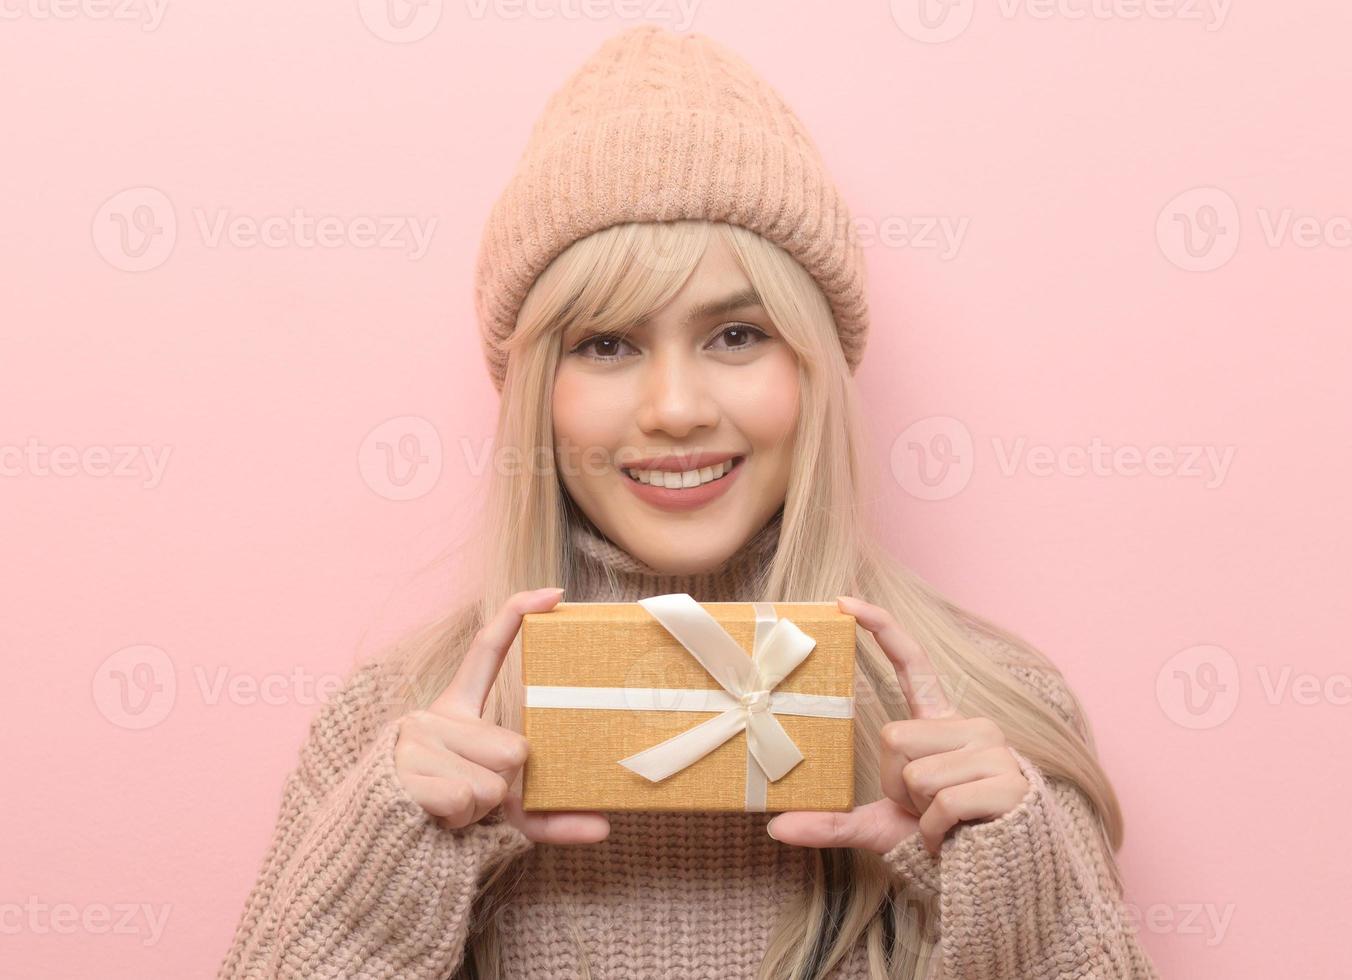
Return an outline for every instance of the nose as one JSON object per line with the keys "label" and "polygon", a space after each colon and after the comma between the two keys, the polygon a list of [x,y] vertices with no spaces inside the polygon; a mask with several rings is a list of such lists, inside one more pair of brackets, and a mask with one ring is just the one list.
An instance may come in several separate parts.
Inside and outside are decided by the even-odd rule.
{"label": "nose", "polygon": [[641,381],[641,394],[637,423],[644,433],[662,432],[674,438],[682,438],[698,428],[716,426],[720,417],[719,403],[696,355],[668,350],[654,355],[645,366],[645,373]]}

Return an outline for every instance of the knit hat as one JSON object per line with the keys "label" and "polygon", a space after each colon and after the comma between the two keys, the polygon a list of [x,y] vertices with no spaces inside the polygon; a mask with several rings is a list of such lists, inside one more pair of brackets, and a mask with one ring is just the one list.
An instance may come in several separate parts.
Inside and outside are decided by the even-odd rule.
{"label": "knit hat", "polygon": [[640,25],[613,35],[550,97],[510,181],[490,212],[475,267],[475,303],[485,354],[496,389],[502,391],[508,356],[499,344],[512,334],[524,298],[539,274],[572,243],[599,230],[625,222],[701,219],[739,225],[785,248],[816,281],[831,305],[845,359],[852,374],[866,346],[867,320],[863,258],[847,207],[826,171],[815,143],[781,97],[738,56],[704,35],[678,33],[657,25]]}

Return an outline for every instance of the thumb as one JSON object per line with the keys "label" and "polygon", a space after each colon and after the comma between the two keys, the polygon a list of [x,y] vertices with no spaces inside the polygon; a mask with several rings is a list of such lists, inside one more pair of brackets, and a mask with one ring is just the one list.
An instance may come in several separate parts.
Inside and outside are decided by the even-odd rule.
{"label": "thumb", "polygon": [[768,823],[767,830],[771,836],[784,843],[807,847],[832,848],[852,847],[885,854],[907,837],[919,830],[919,820],[891,799],[885,798],[844,812],[824,811],[788,811],[777,816]]}
{"label": "thumb", "polygon": [[519,791],[513,790],[503,799],[502,808],[505,819],[531,840],[538,843],[561,844],[595,843],[605,839],[610,833],[610,823],[605,814],[593,811],[525,811]]}

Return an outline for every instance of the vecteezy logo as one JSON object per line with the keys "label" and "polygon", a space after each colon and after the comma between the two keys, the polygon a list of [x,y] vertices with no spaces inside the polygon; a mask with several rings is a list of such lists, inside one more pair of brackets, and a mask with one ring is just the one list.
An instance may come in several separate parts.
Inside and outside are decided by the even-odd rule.
{"label": "vecteezy logo", "polygon": [[441,474],[443,457],[442,444],[436,428],[426,419],[414,416],[405,416],[388,420],[375,427],[364,439],[359,452],[358,465],[365,482],[377,494],[389,500],[410,500],[423,496],[433,489]]}
{"label": "vecteezy logo", "polygon": [[962,422],[951,417],[937,416],[918,420],[906,428],[893,442],[890,455],[890,463],[893,476],[901,487],[917,499],[938,500],[951,498],[963,490],[970,480],[974,469],[974,447],[970,432]]}
{"label": "vecteezy logo", "polygon": [[891,0],[890,7],[893,20],[903,32],[915,40],[925,43],[942,43],[953,39],[966,30],[972,20],[975,0]]}
{"label": "vecteezy logo", "polygon": [[1222,266],[1232,258],[1238,247],[1240,231],[1239,209],[1234,199],[1224,190],[1214,187],[1197,187],[1177,195],[1158,214],[1156,226],[1157,243],[1167,259],[1178,267],[1190,271],[1211,271]]}
{"label": "vecteezy logo", "polygon": [[117,269],[133,272],[146,271],[162,265],[168,258],[174,247],[177,229],[175,211],[168,197],[161,191],[152,187],[136,187],[123,190],[106,200],[95,215],[91,229],[93,243],[102,257]]}
{"label": "vecteezy logo", "polygon": [[1181,650],[1166,661],[1157,675],[1156,687],[1157,701],[1168,718],[1183,727],[1196,730],[1214,728],[1225,722],[1233,713],[1238,703],[1240,686],[1238,666],[1233,656],[1224,648],[1213,645],[1198,645]]}
{"label": "vecteezy logo", "polygon": [[165,650],[149,645],[135,645],[118,650],[105,659],[93,675],[92,694],[96,707],[107,720],[120,727],[133,730],[147,729],[160,723],[168,716],[176,700],[176,674],[173,664]]}
{"label": "vecteezy logo", "polygon": [[367,28],[377,37],[390,43],[410,43],[423,39],[435,29],[440,20],[443,6],[442,0],[356,0],[360,15]]}

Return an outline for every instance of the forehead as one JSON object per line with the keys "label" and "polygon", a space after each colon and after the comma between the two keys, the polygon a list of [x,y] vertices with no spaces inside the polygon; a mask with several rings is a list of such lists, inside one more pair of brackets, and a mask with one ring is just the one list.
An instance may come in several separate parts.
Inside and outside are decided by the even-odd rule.
{"label": "forehead", "polygon": [[[661,307],[643,312],[639,309],[626,309],[624,300],[591,321],[573,321],[566,332],[565,341],[570,342],[584,334],[599,331],[623,335],[632,330],[673,330],[698,329],[714,318],[764,309],[762,300],[738,263],[734,254],[719,235],[710,235],[704,253],[677,292]],[[645,267],[658,271],[670,271],[649,263],[641,253],[633,257],[632,273],[642,275]],[[626,276],[628,281],[619,287],[619,294],[632,297],[636,281]],[[660,264],[661,256],[654,256],[652,261]]]}
{"label": "forehead", "polygon": [[720,236],[712,235],[704,254],[682,287],[665,306],[633,324],[640,327],[651,321],[668,322],[678,326],[689,325],[695,321],[728,313],[751,306],[761,306],[760,297],[738,264],[734,255]]}

